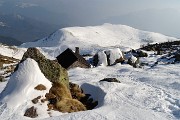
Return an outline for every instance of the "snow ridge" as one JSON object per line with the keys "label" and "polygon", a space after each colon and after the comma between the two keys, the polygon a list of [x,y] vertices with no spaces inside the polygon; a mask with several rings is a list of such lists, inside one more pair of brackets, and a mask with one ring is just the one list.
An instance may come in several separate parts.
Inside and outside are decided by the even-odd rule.
{"label": "snow ridge", "polygon": [[146,44],[148,43],[172,41],[177,40],[176,38],[170,37],[157,33],[144,31],[140,30],[124,25],[117,25],[107,24],[107,23],[101,26],[97,26],[77,27],[71,27],[60,29],[49,36],[35,42],[30,42],[22,44],[21,47],[42,47],[43,51],[48,51],[52,56],[54,55],[55,57],[62,52],[68,47],[74,50],[74,48],[78,46],[81,48],[81,52],[84,53],[90,53],[97,49],[103,49],[104,47],[117,46],[122,46],[124,47],[136,49],[140,47],[140,45]]}

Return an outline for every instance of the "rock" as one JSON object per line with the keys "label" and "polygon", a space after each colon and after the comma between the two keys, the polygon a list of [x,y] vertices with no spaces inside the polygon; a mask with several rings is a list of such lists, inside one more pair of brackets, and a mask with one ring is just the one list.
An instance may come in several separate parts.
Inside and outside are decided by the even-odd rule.
{"label": "rock", "polygon": [[45,99],[41,99],[41,103],[45,103],[44,102],[49,100]]}
{"label": "rock", "polygon": [[174,57],[176,62],[179,61],[180,61],[180,52],[177,52]]}
{"label": "rock", "polygon": [[32,102],[35,104],[37,104],[39,100],[41,97],[42,96],[38,96],[38,97],[33,99]]}
{"label": "rock", "polygon": [[149,55],[147,53],[142,51],[143,50],[136,50],[132,49],[131,51],[133,55],[133,56],[138,57],[147,57]]}
{"label": "rock", "polygon": [[115,65],[117,63],[124,63],[125,59],[124,58],[124,53],[118,48],[112,48],[114,49],[105,50],[97,52],[93,57],[92,63],[94,67],[95,66],[101,65],[110,66]]}
{"label": "rock", "polygon": [[0,82],[4,82],[5,81],[3,76],[0,76]]}
{"label": "rock", "polygon": [[35,107],[33,105],[32,107],[27,109],[24,115],[24,116],[32,118],[36,118],[38,115]]}
{"label": "rock", "polygon": [[140,64],[139,57],[137,58],[132,55],[128,60],[127,63],[135,68],[139,67],[139,62]]}
{"label": "rock", "polygon": [[101,82],[102,81],[111,82],[115,82],[120,83],[120,81],[115,78],[105,78],[102,80],[99,81]]}
{"label": "rock", "polygon": [[45,56],[41,53],[40,52],[37,48],[27,48],[29,49],[25,52],[21,61],[23,61],[28,58],[31,58],[35,60],[38,64],[40,68],[40,69],[47,79],[48,79],[52,82],[55,83],[53,82],[58,82],[63,84],[67,86],[68,88],[69,86],[69,80],[67,70],[60,65],[57,61],[53,61],[45,58]]}
{"label": "rock", "polygon": [[40,90],[41,91],[46,90],[46,86],[42,85],[44,84],[40,84],[38,85],[33,89]]}

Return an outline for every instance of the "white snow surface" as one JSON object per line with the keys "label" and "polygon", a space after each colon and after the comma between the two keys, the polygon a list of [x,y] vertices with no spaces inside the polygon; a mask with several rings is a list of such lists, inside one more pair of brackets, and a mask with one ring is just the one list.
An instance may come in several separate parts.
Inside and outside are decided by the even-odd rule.
{"label": "white snow surface", "polygon": [[8,46],[0,44],[0,54],[5,56],[12,57],[17,59],[21,59],[23,55],[26,50],[26,48],[19,48],[15,46]]}
{"label": "white snow surface", "polygon": [[35,42],[30,42],[22,44],[21,47],[41,47],[43,51],[48,52],[51,56],[55,57],[57,56],[67,48],[71,48],[74,51],[75,47],[80,47],[80,50],[81,54],[92,53],[97,50],[101,49],[101,50],[105,48],[114,46],[118,46],[128,49],[126,48],[131,48],[135,49],[140,47],[140,45],[141,45],[154,42],[161,42],[177,40],[176,38],[170,37],[157,33],[144,31],[140,30],[124,25],[119,25],[107,24],[107,23],[100,26],[96,26],[78,27],[72,27],[60,29],[49,36]]}
{"label": "white snow surface", "polygon": [[[96,108],[92,110],[73,113],[59,113],[52,110],[52,117],[49,117],[47,113],[47,109],[45,105],[36,105],[39,115],[37,119],[54,120],[84,120],[82,119],[90,120],[94,119],[101,120],[180,120],[180,80],[179,82],[180,71],[179,70],[180,64],[160,65],[150,69],[151,68],[146,67],[142,69],[138,68],[134,68],[131,66],[118,64],[110,67],[101,66],[94,68],[87,69],[79,68],[75,68],[68,71],[69,75],[70,81],[80,85],[85,93],[91,94],[94,100],[98,100],[99,104]],[[1,95],[5,93],[8,99],[3,99],[4,102],[9,102],[13,104],[7,104],[7,107],[3,107],[4,104],[0,105],[0,119],[6,120],[7,119],[13,120],[28,119],[23,116],[25,109],[31,105],[30,102],[31,98],[35,97],[39,95],[34,89],[33,91],[34,85],[43,82],[50,86],[48,82],[40,72],[36,62],[33,60],[29,59],[21,64],[21,65],[17,72],[13,74],[8,83],[6,88],[1,94]],[[102,79],[107,77],[114,77],[121,81],[121,83],[98,82]],[[20,88],[21,87],[20,82],[16,83],[14,82],[17,80],[33,81],[28,83],[26,82],[22,85],[27,87]],[[13,81],[15,88],[10,83]],[[9,110],[9,106],[15,108]],[[23,71],[27,71],[26,72],[25,76]],[[24,68],[21,66],[27,66]],[[18,83],[18,89],[16,86]],[[11,85],[11,88],[7,87]],[[16,111],[13,109],[17,108]],[[10,89],[7,91],[6,89]],[[25,92],[21,92],[25,90]]]}

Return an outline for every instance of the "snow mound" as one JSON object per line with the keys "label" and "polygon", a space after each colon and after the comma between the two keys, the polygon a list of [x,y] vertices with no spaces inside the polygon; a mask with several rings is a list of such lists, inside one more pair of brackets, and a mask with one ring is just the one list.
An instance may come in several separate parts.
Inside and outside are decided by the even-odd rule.
{"label": "snow mound", "polygon": [[82,55],[83,54],[92,52],[98,49],[101,49],[105,47],[119,46],[123,46],[125,48],[131,48],[135,49],[140,47],[140,45],[149,43],[160,42],[170,41],[177,40],[176,38],[170,37],[157,33],[149,32],[140,30],[124,25],[119,25],[105,24],[101,26],[97,26],[77,27],[71,27],[60,29],[54,33],[47,37],[42,39],[35,42],[33,42],[25,43],[20,46],[25,47],[42,47],[42,49],[46,52],[50,53],[51,55],[55,57],[65,50],[68,47],[74,50],[75,47],[80,47]]}
{"label": "snow mound", "polygon": [[[38,96],[42,96],[46,93],[47,93],[51,86],[51,82],[47,79],[45,77],[41,72],[37,63],[32,59],[28,58],[28,59],[24,61],[25,62],[19,64],[18,70],[14,73],[13,73],[8,82],[5,88],[0,95],[0,101],[3,103],[7,103],[7,108],[12,109],[15,111],[18,107],[32,104],[31,100],[37,97]],[[47,89],[44,91],[38,91],[34,89],[38,84],[42,84],[46,86]]]}
{"label": "snow mound", "polygon": [[[97,66],[107,66],[108,64],[108,60],[107,62],[108,58],[110,63],[109,64],[109,65],[113,65],[116,61],[116,60],[121,58],[122,57],[123,59],[123,55],[120,49],[118,48],[114,48],[112,49],[101,51],[97,53],[98,57],[98,61],[99,59]],[[109,59],[108,57],[109,55]]]}

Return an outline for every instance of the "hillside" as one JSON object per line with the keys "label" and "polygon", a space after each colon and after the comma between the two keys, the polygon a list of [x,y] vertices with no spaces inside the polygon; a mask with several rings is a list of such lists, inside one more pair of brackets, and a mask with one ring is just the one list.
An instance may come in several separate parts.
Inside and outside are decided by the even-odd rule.
{"label": "hillside", "polygon": [[[55,31],[57,28],[58,30],[58,26],[53,25],[42,22],[39,21],[19,14],[2,14],[4,13],[0,14],[0,35],[2,36],[11,37],[18,40],[22,42],[33,41],[44,37]],[[18,44],[13,44],[16,45],[20,45]],[[1,43],[1,39],[0,41]],[[17,24],[14,24],[15,23]]]}
{"label": "hillside", "polygon": [[19,45],[23,43],[13,38],[4,36],[0,36],[0,43],[6,44],[9,45],[14,45],[18,46]]}
{"label": "hillside", "polygon": [[74,48],[78,46],[81,50],[81,54],[93,54],[94,51],[107,48],[107,47],[118,46],[125,50],[125,49],[129,49],[131,48],[136,49],[140,47],[140,46],[144,44],[151,43],[171,41],[177,40],[176,38],[170,37],[157,33],[144,31],[140,30],[124,25],[119,25],[105,24],[101,26],[76,27],[72,27],[60,29],[54,33],[53,33],[47,37],[42,39],[35,42],[24,43],[24,44],[20,46],[25,47],[43,47],[42,49],[46,52],[48,52],[51,56],[55,57],[58,55],[68,47],[74,50]]}

